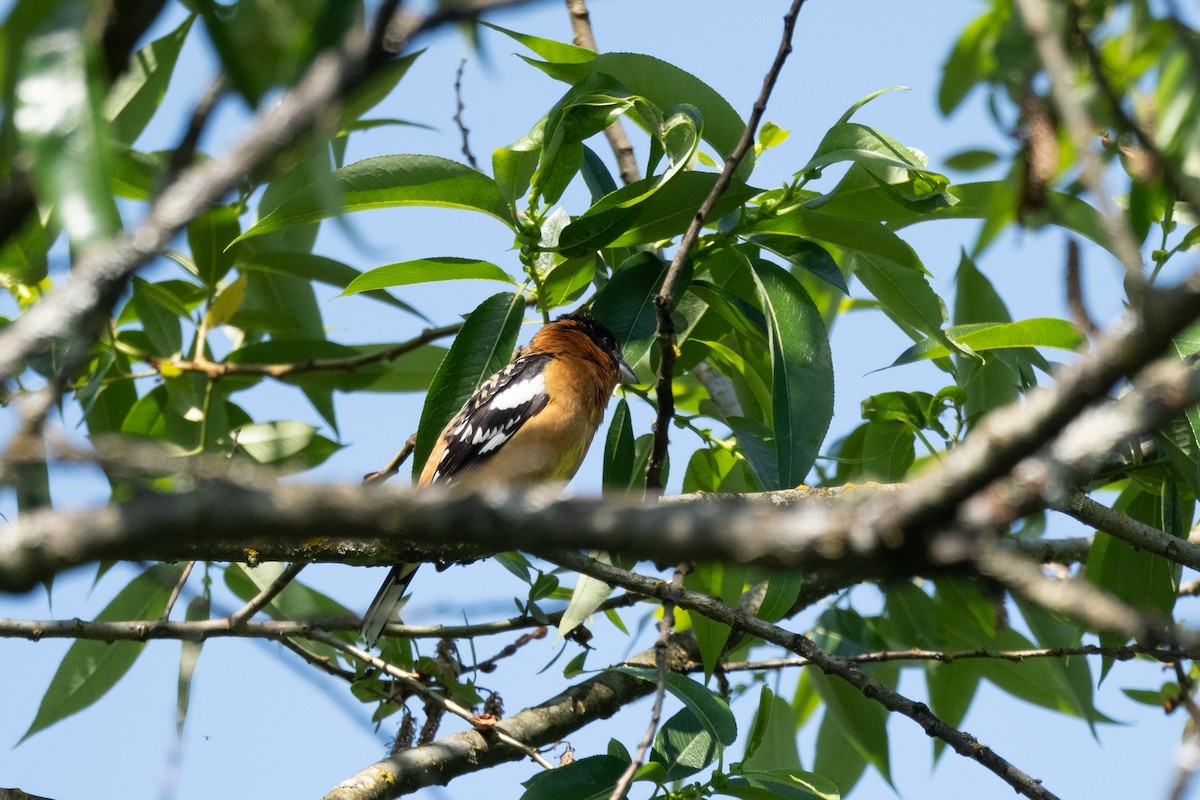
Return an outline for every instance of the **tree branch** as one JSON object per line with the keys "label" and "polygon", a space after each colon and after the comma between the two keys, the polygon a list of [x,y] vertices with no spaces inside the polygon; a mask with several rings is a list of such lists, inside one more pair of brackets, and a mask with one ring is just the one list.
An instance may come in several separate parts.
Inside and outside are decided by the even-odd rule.
{"label": "tree branch", "polygon": [[657,315],[656,338],[659,344],[661,359],[657,377],[656,392],[658,407],[651,453],[646,466],[647,488],[652,491],[663,488],[662,471],[668,443],[668,430],[674,416],[675,407],[673,391],[674,366],[676,355],[673,323],[670,315],[674,309],[676,288],[684,265],[699,236],[700,231],[718,201],[730,185],[735,171],[754,142],[754,137],[782,68],[792,49],[792,39],[797,17],[806,0],[794,0],[785,17],[781,41],[773,62],[764,79],[762,87],[740,139],[725,161],[724,168],[692,219],[672,259],[655,300]]}
{"label": "tree branch", "polygon": [[[1067,658],[1081,656],[1101,656],[1125,662],[1143,656],[1164,663],[1200,658],[1200,647],[1167,649],[1137,645],[1116,647],[1107,647],[1096,645],[1083,645],[1076,647],[1044,648],[1017,650],[993,650],[984,648],[955,651],[939,651],[916,648],[906,650],[876,651],[844,656],[847,661],[856,664],[933,661],[947,664],[962,660],[1000,660],[1020,663],[1028,659],[1051,658]],[[717,664],[715,671],[723,673],[777,670],[786,668],[816,666],[816,661],[801,657],[742,662],[723,662]],[[705,668],[700,662],[692,662],[687,665],[687,672],[699,672]]]}
{"label": "tree branch", "polygon": [[929,735],[940,739],[961,755],[976,761],[995,774],[1025,797],[1049,800],[1056,797],[1037,780],[1023,772],[970,735],[946,723],[930,711],[924,704],[913,701],[868,676],[847,659],[829,653],[804,636],[792,633],[745,613],[709,596],[683,589],[678,589],[665,582],[644,577],[597,561],[574,552],[559,551],[545,556],[554,563],[624,588],[664,599],[670,598],[679,606],[786,649],[808,659],[825,672],[839,677],[889,710],[912,719]]}
{"label": "tree branch", "polygon": [[1138,548],[1161,556],[1179,564],[1200,570],[1200,547],[1184,539],[1167,533],[1105,506],[1076,491],[1067,497],[1064,502],[1052,507],[1086,524]]}
{"label": "tree branch", "polygon": [[[0,591],[21,591],[66,568],[101,559],[173,561],[177,560],[333,562],[379,565],[408,561],[469,560],[512,549],[591,548],[667,563],[695,560],[725,560],[787,570],[819,568],[858,580],[955,568],[929,558],[897,559],[886,530],[859,532],[849,541],[841,528],[862,504],[837,501],[848,496],[871,498],[871,490],[823,490],[728,497],[725,501],[645,503],[630,499],[560,499],[557,489],[495,489],[467,496],[431,487],[371,488],[286,483],[272,486],[240,475],[231,480],[204,480],[191,491],[172,494],[143,493],[128,502],[80,511],[45,510],[24,515],[0,535]],[[1035,541],[1028,546],[1037,551],[1053,546]],[[1066,548],[1079,551],[1077,541]]]}
{"label": "tree branch", "polygon": [[[446,737],[430,744],[400,751],[362,770],[333,789],[324,800],[381,800],[406,794],[424,786],[445,784],[457,776],[523,757],[521,752],[489,739],[485,734],[472,730]],[[621,672],[609,670],[571,687],[541,705],[524,710],[497,725],[515,738],[533,747],[540,747],[560,740],[592,722],[609,717],[631,702],[653,691],[654,685]],[[669,660],[672,665],[685,663],[691,656],[686,637],[674,637]],[[641,666],[653,666],[655,655],[653,647],[630,661]]]}

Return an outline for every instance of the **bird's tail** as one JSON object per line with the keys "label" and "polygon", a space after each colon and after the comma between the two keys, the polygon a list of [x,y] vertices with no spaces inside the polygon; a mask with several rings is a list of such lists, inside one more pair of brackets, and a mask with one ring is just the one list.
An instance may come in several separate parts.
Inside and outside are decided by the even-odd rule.
{"label": "bird's tail", "polygon": [[420,564],[399,564],[392,568],[364,616],[360,632],[368,646],[373,646],[380,636],[385,625],[391,620],[401,603],[404,594]]}

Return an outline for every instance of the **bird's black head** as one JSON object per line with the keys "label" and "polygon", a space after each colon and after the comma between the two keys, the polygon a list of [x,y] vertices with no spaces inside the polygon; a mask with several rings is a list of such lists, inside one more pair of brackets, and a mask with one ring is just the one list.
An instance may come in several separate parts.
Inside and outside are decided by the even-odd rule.
{"label": "bird's black head", "polygon": [[559,316],[556,320],[555,324],[565,324],[587,335],[598,348],[609,356],[615,369],[620,373],[622,383],[636,383],[636,377],[627,363],[613,333],[605,326],[585,311],[578,311]]}

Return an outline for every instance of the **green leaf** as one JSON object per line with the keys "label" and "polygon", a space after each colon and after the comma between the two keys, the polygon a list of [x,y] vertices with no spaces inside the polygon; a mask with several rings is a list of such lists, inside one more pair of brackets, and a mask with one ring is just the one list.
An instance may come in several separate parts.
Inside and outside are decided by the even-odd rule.
{"label": "green leaf", "polygon": [[778,474],[776,485],[765,485],[764,489],[792,488],[802,483],[815,460],[833,415],[833,367],[827,334],[819,313],[808,294],[796,279],[776,264],[755,259],[752,263],[761,305],[768,324],[770,349],[773,363],[773,417]]}
{"label": "green leaf", "polygon": [[508,363],[514,351],[524,311],[524,299],[520,293],[501,293],[488,298],[468,317],[433,379],[423,408],[414,455],[414,475],[419,475],[437,437],[448,422],[481,383]]}
{"label": "green leaf", "polygon": [[[679,236],[687,229],[696,210],[710,191],[718,177],[715,173],[685,171],[674,174],[649,177],[622,187],[598,200],[585,212],[564,229],[559,239],[558,251],[567,256],[578,256],[609,246],[627,246],[658,241]],[[715,224],[720,217],[738,207],[758,191],[737,180],[718,201],[709,217],[710,224]]]}
{"label": "green leaf", "polygon": [[180,52],[196,16],[190,15],[173,31],[143,47],[131,57],[128,66],[112,85],[105,100],[104,109],[111,126],[111,134],[115,141],[128,145],[134,143],[158,109],[168,87]]}
{"label": "green leaf", "polygon": [[[190,692],[197,663],[204,641],[185,641],[181,643],[180,665],[177,686],[177,705],[176,728],[177,735],[181,737],[190,702]],[[206,591],[191,600],[188,604],[185,615],[185,621],[200,621],[209,619],[211,608],[211,595]]]}
{"label": "green leaf", "polygon": [[943,159],[944,164],[949,168],[962,171],[973,171],[983,169],[992,165],[999,161],[1000,156],[993,151],[984,149],[972,149],[963,150],[948,156]]}
{"label": "green leaf", "polygon": [[709,492],[742,493],[758,489],[743,459],[730,450],[719,448],[698,449],[693,453],[684,476],[683,493]]}
{"label": "green leaf", "polygon": [[[668,672],[666,676],[666,689],[689,708],[695,716],[722,746],[731,746],[737,737],[737,727],[735,718],[727,703],[703,685],[679,673]],[[647,667],[622,666],[614,668],[620,672],[654,683],[658,675],[655,669]]]}
{"label": "green leaf", "polygon": [[800,172],[818,170],[835,163],[848,161],[860,165],[879,183],[894,188],[897,199],[904,203],[937,198],[941,199],[934,207],[957,202],[946,190],[949,182],[946,177],[926,168],[925,164],[913,151],[875,129],[860,124],[843,122],[835,125],[826,133],[815,154]]}
{"label": "green leaf", "polygon": [[238,447],[260,463],[267,464],[279,462],[298,454],[313,441],[317,429],[310,424],[292,420],[286,421],[258,423],[243,426],[236,431]]}
{"label": "green leaf", "polygon": [[213,330],[227,323],[234,315],[244,302],[249,281],[245,274],[240,274],[238,278],[225,286],[217,292],[205,314],[205,323],[208,330]]}
{"label": "green leaf", "polygon": [[[889,748],[886,728],[887,712],[881,705],[865,697],[859,690],[837,677],[826,675],[818,671],[811,671],[811,678],[826,707],[826,717],[859,755],[878,770],[886,782],[891,783]],[[819,759],[816,768],[820,774],[824,772]]]}
{"label": "green leaf", "polygon": [[774,622],[789,614],[795,604],[804,583],[804,579],[802,573],[778,572],[772,572],[768,579],[768,586],[757,616],[769,622]]}
{"label": "green leaf", "polygon": [[521,800],[560,800],[567,798],[582,800],[607,800],[630,761],[611,755],[595,755],[582,758],[552,770],[540,771],[521,784],[527,789],[521,796]]}
{"label": "green leaf", "polygon": [[955,44],[943,67],[942,78],[938,91],[938,105],[943,115],[950,115],[975,86],[981,83],[995,68],[997,55],[993,48],[995,32],[994,22],[999,16],[989,10],[969,24]]}
{"label": "green leaf", "polygon": [[342,295],[347,295],[394,286],[450,280],[493,280],[512,284],[513,280],[501,267],[486,261],[455,257],[433,257],[389,264],[369,270],[353,279],[345,289]]}
{"label": "green leaf", "polygon": [[[599,607],[612,593],[613,587],[600,580],[581,574],[574,588],[569,602],[559,622],[556,639],[560,639],[580,625],[596,611]],[[601,563],[612,564],[612,560],[606,553],[594,552],[590,555]]]}
{"label": "green leaf", "polygon": [[[712,562],[700,562],[684,577],[684,586],[688,589],[719,598],[728,604],[736,606],[745,584],[746,568],[741,565]],[[689,614],[692,624],[705,673],[706,681],[710,678],[725,649],[731,630],[730,626],[698,614]]]}
{"label": "green leaf", "polygon": [[817,732],[813,766],[817,773],[832,781],[844,795],[850,793],[865,772],[868,762],[837,723],[832,714],[827,712],[823,717]]}
{"label": "green leaf", "polygon": [[[968,420],[973,420],[990,410],[1015,400],[1020,392],[1022,361],[1017,361],[1011,365],[1003,358],[994,354],[985,360],[960,357],[956,359],[958,369],[957,382],[966,392],[965,411]],[[1006,305],[992,284],[965,251],[962,251],[956,274],[956,290],[954,308],[954,321],[957,326],[990,323],[1006,323],[1012,320]]]}
{"label": "green leaf", "polygon": [[699,772],[718,758],[721,748],[711,732],[690,708],[684,708],[665,722],[656,734],[650,757],[651,761],[662,765],[665,769],[667,780],[679,780]]}
{"label": "green leaf", "polygon": [[[977,669],[963,660],[951,663],[929,663],[925,665],[926,682],[931,711],[952,726],[959,727],[964,719],[977,693],[982,678]],[[945,752],[946,744],[943,740],[934,738],[933,743],[935,761]]]}
{"label": "green leaf", "polygon": [[[718,177],[715,173],[688,171],[679,174],[637,205],[638,213],[625,223],[625,230],[605,246],[623,247],[656,242],[682,236],[686,231],[700,205],[710,192]],[[736,179],[719,198],[708,217],[708,226],[715,226],[718,220],[741,206],[760,191]]]}
{"label": "green leaf", "polygon": [[305,279],[263,271],[247,271],[247,294],[229,324],[244,331],[268,333],[273,337],[322,339],[325,332],[319,306],[311,283]]}
{"label": "green leaf", "polygon": [[332,172],[333,187],[341,199],[336,207],[329,206],[308,187],[287,199],[235,241],[240,241],[265,233],[279,231],[317,221],[339,214],[362,210],[413,205],[449,207],[483,212],[496,218],[515,230],[517,221],[494,180],[471,167],[443,158],[425,155],[388,155],[365,159]]}
{"label": "green leaf", "polygon": [[[592,74],[604,74],[614,78],[632,94],[640,96],[659,108],[666,109],[685,103],[697,107],[704,120],[703,137],[725,158],[735,149],[746,124],[725,98],[706,84],[687,72],[652,56],[630,53],[605,53],[586,57],[562,44],[550,51],[543,43],[547,40],[537,40],[538,47],[530,43],[531,39],[496,28],[522,42],[548,61],[542,62],[525,59],[553,78],[574,85],[580,83]],[[734,176],[744,180],[753,169],[753,153],[747,153]]]}
{"label": "green leaf", "polygon": [[[985,219],[996,214],[995,199],[1010,190],[1004,180],[951,185],[947,190],[958,202],[950,206],[928,211],[907,209],[899,204],[895,204],[895,212],[887,217],[888,227],[895,230],[917,223],[945,219]],[[1061,192],[1047,191],[1043,220],[1079,234],[1112,252],[1098,211],[1080,198]]]}
{"label": "green leaf", "polygon": [[[361,273],[356,269],[336,260],[303,252],[257,252],[252,249],[248,252],[241,249],[238,253],[238,265],[245,270],[252,270],[300,278],[329,285],[344,291]],[[428,322],[427,318],[407,303],[394,297],[385,291],[368,291],[362,295],[383,302],[417,316]]]}
{"label": "green leaf", "polygon": [[192,220],[187,226],[187,239],[197,271],[197,275],[206,286],[214,289],[234,263],[235,250],[230,250],[230,243],[236,239],[240,233],[238,206],[217,206]]}
{"label": "green leaf", "polygon": [[[800,770],[798,766],[794,769],[766,771],[761,770],[743,771],[739,777],[726,782],[720,793],[749,800],[840,800],[841,796],[837,786],[825,776]],[[746,788],[759,793],[750,793],[741,788],[743,784]]]}
{"label": "green leaf", "polygon": [[[657,310],[654,300],[666,274],[667,262],[652,253],[645,252],[636,254],[627,259],[615,270],[606,286],[593,298],[592,314],[612,332],[629,365],[637,365],[649,350],[653,342],[657,323]],[[681,289],[686,289],[689,276],[685,274]]]}
{"label": "green leaf", "polygon": [[[1015,322],[978,323],[947,328],[944,332],[948,338],[976,352],[1007,348],[1048,347],[1067,350],[1076,350],[1086,341],[1074,324],[1066,320],[1054,318],[1032,318]],[[898,357],[892,366],[910,363],[920,360],[942,358],[952,355],[951,350],[933,338],[926,338],[908,349]]]}
{"label": "green leaf", "polygon": [[[1137,549],[1123,541],[1098,530],[1093,540],[1085,570],[1087,580],[1135,607],[1170,615],[1178,595],[1179,567],[1163,557]],[[1148,525],[1173,534],[1185,536],[1189,526],[1181,527],[1176,519],[1164,519],[1162,498],[1151,493],[1136,483],[1131,483],[1119,496],[1114,509]],[[1114,633],[1100,633],[1099,638],[1102,646],[1119,646],[1125,644],[1126,636]],[[1174,483],[1164,481],[1163,492],[1174,492]],[[1105,673],[1112,662],[1106,662]],[[1185,517],[1190,521],[1190,511]]]}
{"label": "green leaf", "polygon": [[616,405],[606,439],[604,451],[602,484],[606,488],[612,488],[621,491],[628,489],[634,478],[635,445],[628,401],[622,396]]}
{"label": "green leaf", "polygon": [[[270,601],[263,607],[262,612],[272,619],[290,621],[307,620],[314,624],[353,617],[354,613],[331,598],[296,580],[292,580]],[[248,602],[279,579],[285,568],[281,563],[265,562],[253,566],[231,563],[224,569],[225,584],[241,601]],[[302,639],[292,641],[318,659],[337,659],[337,651],[331,646]],[[352,644],[357,638],[357,631],[342,631],[332,634]]]}
{"label": "green leaf", "polygon": [[874,91],[860,99],[850,106],[837,121],[836,125],[847,123],[852,118],[855,113],[867,104],[877,98],[892,91],[909,91],[908,87],[898,85],[894,85]]}
{"label": "green leaf", "polygon": [[778,462],[778,450],[775,443],[775,435],[769,427],[758,421],[744,417],[730,416],[725,420],[735,437],[742,453],[750,466],[757,484],[764,489],[787,485],[780,478]]}
{"label": "green leaf", "polygon": [[29,31],[24,41],[8,40],[10,69],[15,73],[15,85],[5,102],[33,173],[35,188],[43,203],[53,204],[73,247],[84,248],[109,238],[120,229],[120,218],[109,188],[110,155],[108,126],[100,109],[102,98],[93,64],[97,57],[87,28],[91,11],[90,4],[58,1],[42,3],[25,2],[17,5],[4,27]]}
{"label": "green leaf", "polygon": [[[33,721],[20,741],[91,705],[104,696],[133,665],[145,646],[145,642],[106,642],[91,640],[77,640],[71,645],[51,680]],[[124,587],[96,618],[97,622],[133,620],[151,620],[160,617],[175,584],[182,573],[182,566],[159,564],[148,569]]]}
{"label": "green leaf", "polygon": [[[154,347],[156,355],[168,357],[180,354],[183,346],[182,333],[178,310],[172,307],[172,298],[160,291],[155,291],[155,287],[134,275],[131,301],[134,306],[147,336]],[[187,316],[186,309],[182,309],[185,317]]]}
{"label": "green leaf", "polygon": [[901,421],[883,420],[870,422],[867,426],[863,442],[863,461],[862,470],[865,478],[887,483],[891,483],[903,480],[915,459],[915,430]]}
{"label": "green leaf", "polygon": [[800,237],[823,245],[831,245],[839,251],[856,252],[873,256],[919,273],[926,273],[925,268],[911,247],[887,228],[877,223],[863,222],[811,210],[802,206],[797,206],[783,214],[763,220],[754,226],[754,232]]}
{"label": "green leaf", "polygon": [[860,252],[853,256],[853,272],[876,299],[880,302],[882,310],[903,328],[916,330],[932,337],[958,352],[962,352],[962,348],[955,346],[947,337],[941,326],[946,320],[946,308],[940,297],[934,292],[925,275],[915,272],[887,259]]}
{"label": "green leaf", "polygon": [[548,61],[559,64],[576,63],[586,63],[594,59],[598,55],[595,51],[582,47],[540,37],[519,33],[481,20],[481,25],[504,34],[524,45]]}
{"label": "green leaf", "polygon": [[760,690],[759,704],[747,738],[741,768],[743,775],[748,771],[799,770],[801,765],[796,739],[796,726],[795,715],[787,702],[773,693],[767,686],[763,685]]}
{"label": "green leaf", "polygon": [[[354,123],[384,100],[398,84],[418,57],[424,53],[423,49],[390,60],[375,70],[362,86],[348,98],[342,110],[340,129],[353,129]],[[388,122],[404,122],[397,120],[388,120]]]}
{"label": "green leaf", "polygon": [[51,236],[37,213],[29,215],[21,229],[5,243],[0,251],[0,287],[12,290],[16,289],[13,284],[28,286],[36,285],[46,277],[48,272],[48,252],[51,242]]}
{"label": "green leaf", "polygon": [[206,0],[197,4],[223,68],[234,86],[253,107],[274,87],[290,85],[298,80],[319,52],[337,45],[349,27],[361,17],[360,4],[347,2],[317,3],[300,0],[250,0],[227,5]]}

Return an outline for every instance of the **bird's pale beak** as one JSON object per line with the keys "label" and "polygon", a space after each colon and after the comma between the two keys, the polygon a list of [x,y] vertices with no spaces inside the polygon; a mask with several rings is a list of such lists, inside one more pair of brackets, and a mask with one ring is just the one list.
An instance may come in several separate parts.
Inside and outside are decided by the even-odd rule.
{"label": "bird's pale beak", "polygon": [[621,384],[637,384],[639,381],[636,375],[630,366],[626,362],[622,356],[618,356],[617,361]]}

